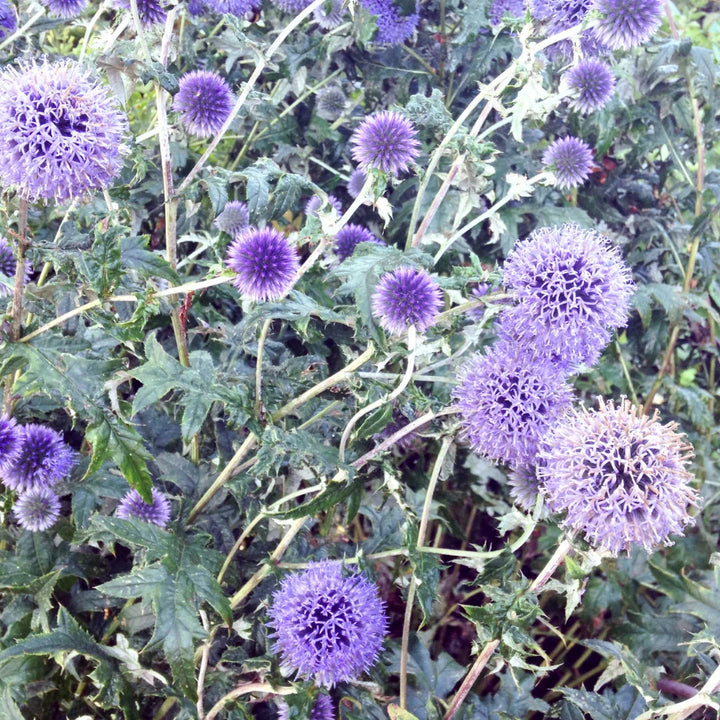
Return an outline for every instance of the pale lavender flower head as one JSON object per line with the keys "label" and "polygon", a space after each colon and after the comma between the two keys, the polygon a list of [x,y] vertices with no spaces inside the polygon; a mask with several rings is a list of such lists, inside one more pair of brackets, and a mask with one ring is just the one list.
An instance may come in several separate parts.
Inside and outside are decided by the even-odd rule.
{"label": "pale lavender flower head", "polygon": [[274,639],[273,652],[280,653],[282,665],[297,672],[300,677],[314,680],[318,685],[330,687],[338,682],[355,680],[372,666],[381,650],[387,627],[387,618],[376,586],[360,573],[344,577],[340,562],[311,563],[305,571],[288,575],[283,580],[281,586],[273,595],[269,624],[274,632],[269,636]]}
{"label": "pale lavender flower head", "polygon": [[556,182],[561,189],[566,189],[578,186],[588,177],[593,166],[593,154],[591,149],[587,144],[575,137],[570,136],[556,140],[548,147],[543,156],[543,163],[554,171]]}
{"label": "pale lavender flower head", "polygon": [[367,178],[366,172],[361,168],[357,168],[352,172],[347,185],[347,191],[350,196],[354,198],[357,198],[363,187]]}
{"label": "pale lavender flower head", "polygon": [[[315,195],[307,201],[305,208],[305,215],[309,217],[316,216],[318,211],[323,207],[323,201],[319,196]],[[340,216],[342,213],[342,203],[333,195],[328,195],[327,198],[330,205]]]}
{"label": "pale lavender flower head", "polygon": [[9,36],[17,30],[17,16],[14,6],[7,0],[0,0],[0,40],[7,36]]}
{"label": "pale lavender flower head", "polygon": [[7,466],[12,464],[19,455],[21,447],[21,440],[22,434],[21,429],[13,418],[8,416],[0,416],[0,473]]}
{"label": "pale lavender flower head", "polygon": [[45,531],[54,525],[60,515],[60,501],[57,495],[49,488],[40,486],[21,493],[15,503],[13,511],[17,520],[21,527],[32,532]]}
{"label": "pale lavender flower head", "polygon": [[577,96],[570,101],[572,107],[582,113],[586,114],[602,108],[610,100],[615,88],[615,79],[611,67],[605,62],[595,59],[589,59],[581,61],[565,73],[563,79],[567,87],[577,92]]}
{"label": "pale lavender flower head", "polygon": [[245,296],[253,300],[278,300],[288,293],[295,283],[299,268],[299,257],[296,249],[283,234],[272,228],[257,229],[251,228],[244,233],[228,247],[226,263],[236,274],[233,284]]}
{"label": "pale lavender flower head", "polygon": [[508,474],[508,483],[510,487],[510,494],[517,506],[525,512],[530,512],[534,510],[540,490],[539,480],[538,480],[535,466],[522,465],[512,469]]}
{"label": "pale lavender flower head", "polygon": [[[164,23],[167,16],[167,10],[165,4],[160,0],[137,0],[137,5],[138,15],[143,26],[150,26],[156,24]],[[129,11],[131,7],[131,0],[115,0],[115,6]]]}
{"label": "pale lavender flower head", "polygon": [[111,91],[95,80],[76,61],[65,60],[54,63],[27,63],[3,69],[0,79],[0,182],[6,186],[15,186],[20,196],[32,201],[53,199],[63,201],[83,196],[91,191],[107,187],[120,172],[122,165],[120,149],[127,126],[127,121]]}
{"label": "pale lavender flower head", "polygon": [[334,85],[323,89],[317,93],[316,109],[318,116],[329,121],[335,121],[343,115],[347,105],[347,98],[341,87]]}
{"label": "pale lavender flower head", "polygon": [[377,42],[387,44],[401,44],[411,37],[419,22],[419,11],[416,3],[415,12],[410,14],[404,14],[401,9],[391,0],[361,0],[361,4],[373,15],[375,15],[378,29]]}
{"label": "pale lavender flower head", "polygon": [[59,433],[52,429],[38,424],[28,424],[20,427],[20,446],[16,455],[4,465],[2,481],[9,487],[21,493],[40,487],[50,487],[69,475],[73,462],[73,452]]}
{"label": "pale lavender flower head", "polygon": [[136,517],[146,522],[153,523],[164,528],[169,522],[171,511],[170,503],[167,497],[153,486],[151,490],[152,496],[152,503],[146,503],[136,489],[132,489],[123,497],[116,510],[116,517],[123,519],[130,519]]}
{"label": "pale lavender flower head", "polygon": [[542,460],[537,470],[550,512],[566,512],[564,527],[583,531],[589,542],[616,555],[638,542],[650,553],[659,544],[671,545],[670,535],[683,534],[685,527],[694,522],[687,509],[698,504],[698,495],[690,485],[693,475],[686,469],[692,454],[692,448],[677,431],[677,423],[661,424],[657,412],[651,419],[625,398],[616,406],[599,398],[598,410],[576,409],[562,419],[544,439],[538,457]]}
{"label": "pale lavender flower head", "polygon": [[594,364],[610,338],[611,330],[625,326],[634,289],[630,270],[625,264],[618,248],[612,245],[608,238],[594,231],[570,224],[536,229],[526,240],[517,243],[505,262],[503,272],[504,286],[514,293],[517,304],[502,311],[499,320],[500,334],[537,353],[567,364]]}
{"label": "pale lavender flower head", "polygon": [[243,232],[249,228],[249,211],[248,207],[244,202],[238,201],[229,201],[225,206],[223,210],[215,219],[213,224],[218,228],[235,239]]}
{"label": "pale lavender flower head", "polygon": [[534,358],[516,346],[502,342],[469,360],[459,371],[459,383],[453,393],[464,435],[468,440],[473,451],[494,460],[503,461],[514,467],[532,464],[536,454],[539,441],[557,419],[571,406],[572,390],[554,365],[543,358]]}
{"label": "pale lavender flower head", "polygon": [[600,13],[601,18],[594,32],[599,41],[613,50],[628,49],[635,47],[644,43],[655,33],[661,23],[662,15],[662,6],[660,0],[593,0],[591,8]]}
{"label": "pale lavender flower head", "polygon": [[182,124],[189,132],[199,137],[209,137],[215,135],[222,126],[230,114],[234,104],[234,98],[230,87],[221,76],[213,72],[200,70],[187,73],[180,78],[178,91],[173,100],[173,110],[179,113],[179,117]]}
{"label": "pale lavender flower head", "polygon": [[434,324],[442,303],[442,292],[438,284],[425,270],[407,266],[403,266],[382,276],[372,297],[372,310],[380,325],[387,331],[393,334],[403,334],[412,324],[420,334]]}
{"label": "pale lavender flower head", "polygon": [[499,25],[503,20],[504,16],[508,15],[513,18],[520,18],[525,16],[525,0],[495,0],[490,8],[488,15],[492,25]]}
{"label": "pale lavender flower head", "polygon": [[83,11],[87,4],[87,0],[42,0],[44,4],[52,15],[67,19],[75,17]]}
{"label": "pale lavender flower head", "polygon": [[[0,236],[0,273],[8,279],[8,286],[0,282],[0,297],[5,297],[13,294],[14,277],[16,270],[16,261],[13,251],[6,238]],[[32,269],[30,262],[26,260],[24,283],[26,284],[29,280]]]}
{"label": "pale lavender flower head", "polygon": [[420,144],[416,138],[417,131],[411,122],[400,113],[388,111],[380,111],[366,118],[352,135],[351,142],[353,146],[352,155],[362,169],[374,168],[387,173],[397,174],[407,171],[410,163],[418,157]]}
{"label": "pale lavender flower head", "polygon": [[363,242],[369,242],[384,245],[385,243],[374,235],[366,228],[357,224],[349,223],[342,228],[335,236],[334,249],[341,262],[352,256],[357,246]]}
{"label": "pale lavender flower head", "polygon": [[318,25],[324,29],[329,30],[335,29],[341,25],[344,19],[345,11],[345,4],[344,0],[327,0],[324,4],[315,9],[313,14],[314,18]]}

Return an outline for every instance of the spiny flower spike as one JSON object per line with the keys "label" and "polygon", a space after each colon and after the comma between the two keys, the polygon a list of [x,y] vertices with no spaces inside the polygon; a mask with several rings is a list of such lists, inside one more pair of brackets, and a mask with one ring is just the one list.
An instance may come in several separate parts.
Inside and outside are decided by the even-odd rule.
{"label": "spiny flower spike", "polygon": [[351,136],[352,156],[363,170],[372,168],[396,175],[409,169],[409,164],[419,156],[419,142],[416,138],[417,131],[411,122],[400,113],[388,111],[380,111],[365,119]]}
{"label": "spiny flower spike", "polygon": [[193,71],[181,76],[179,83],[179,89],[173,100],[173,109],[178,112],[181,123],[189,132],[200,137],[210,137],[218,132],[232,111],[234,100],[233,94],[227,82],[218,74],[208,71]]}
{"label": "spiny flower spike", "polygon": [[610,100],[615,88],[615,79],[611,67],[603,61],[591,58],[580,62],[565,73],[563,80],[566,86],[578,94],[570,102],[572,107],[582,113],[586,114],[602,108]]}
{"label": "spiny flower spike", "polygon": [[556,140],[548,147],[543,156],[543,164],[553,170],[556,177],[557,186],[563,189],[568,189],[578,186],[588,177],[593,166],[593,154],[591,149],[587,144],[575,137],[570,136]]}
{"label": "spiny flower spike", "polygon": [[54,525],[60,515],[60,501],[57,495],[47,487],[37,487],[20,494],[14,506],[13,511],[20,526],[29,531],[35,532],[47,530]]}
{"label": "spiny flower spike", "polygon": [[698,506],[698,495],[690,485],[693,476],[687,469],[693,449],[676,430],[677,423],[661,424],[657,411],[651,419],[625,398],[616,406],[612,401],[605,403],[600,397],[598,410],[576,409],[557,423],[540,445],[538,473],[550,512],[566,512],[563,526],[583,531],[590,543],[615,555],[628,551],[635,542],[650,552],[660,544],[671,545],[670,535],[682,535],[685,527],[695,521],[688,514],[689,507]]}
{"label": "spiny flower spike", "polygon": [[656,31],[660,25],[662,18],[662,6],[660,0],[593,0],[591,8],[601,14],[601,19],[595,27],[594,32],[599,41],[613,50],[630,49],[645,43]]}
{"label": "spiny flower spike", "polygon": [[164,528],[169,522],[171,510],[169,501],[163,493],[153,487],[151,490],[153,503],[145,503],[137,489],[132,489],[123,497],[116,510],[116,517],[123,519],[128,519],[136,517],[147,522],[155,524]]}

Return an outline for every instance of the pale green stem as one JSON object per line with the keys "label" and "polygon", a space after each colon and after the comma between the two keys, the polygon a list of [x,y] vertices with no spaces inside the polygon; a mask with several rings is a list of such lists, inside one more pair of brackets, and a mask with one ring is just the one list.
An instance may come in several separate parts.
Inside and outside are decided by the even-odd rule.
{"label": "pale green stem", "polygon": [[291,695],[297,693],[297,688],[288,686],[284,687],[275,687],[267,683],[248,683],[236,687],[225,695],[216,703],[202,720],[212,720],[221,713],[225,705],[232,700],[247,694],[258,692],[275,695]]}
{"label": "pale green stem", "polygon": [[88,44],[94,28],[101,16],[105,11],[105,4],[101,3],[99,8],[93,16],[87,25],[78,57],[78,61],[81,63],[87,51]]}
{"label": "pale green stem", "polygon": [[258,340],[257,357],[255,379],[255,416],[258,421],[261,421],[262,407],[262,367],[264,347],[270,327],[273,321],[270,317],[263,324]]}

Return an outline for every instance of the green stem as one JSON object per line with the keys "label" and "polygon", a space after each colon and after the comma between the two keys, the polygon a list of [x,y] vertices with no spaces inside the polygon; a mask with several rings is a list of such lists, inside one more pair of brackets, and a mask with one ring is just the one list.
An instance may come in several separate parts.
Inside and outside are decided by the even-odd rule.
{"label": "green stem", "polygon": [[630,374],[629,368],[623,354],[621,346],[616,337],[614,342],[620,362],[627,385],[630,392],[632,401],[636,406],[638,403],[638,397],[632,380]]}
{"label": "green stem", "polygon": [[269,318],[264,321],[258,341],[255,381],[255,416],[258,421],[261,421],[262,407],[262,366],[264,350],[264,346],[267,338],[268,332],[273,321]]}

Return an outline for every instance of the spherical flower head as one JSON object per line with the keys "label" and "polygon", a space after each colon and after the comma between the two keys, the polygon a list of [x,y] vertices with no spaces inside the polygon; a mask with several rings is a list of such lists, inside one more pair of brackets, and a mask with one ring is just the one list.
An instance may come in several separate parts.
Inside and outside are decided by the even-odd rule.
{"label": "spherical flower head", "polygon": [[347,191],[350,196],[354,198],[357,198],[365,184],[367,177],[366,172],[361,168],[356,168],[352,173],[347,184]]}
{"label": "spherical flower head", "polygon": [[442,303],[442,292],[436,281],[425,270],[404,266],[382,276],[372,297],[372,307],[374,315],[385,330],[393,334],[403,334],[412,324],[420,334],[434,324]]}
{"label": "spherical flower head", "polygon": [[[347,98],[342,89],[338,85],[333,85],[318,92],[317,97],[316,108],[318,116],[329,121],[334,121],[341,117],[345,111],[347,104]],[[342,0],[339,1],[342,6]]]}
{"label": "spherical flower head", "polygon": [[38,424],[29,424],[20,427],[20,446],[17,453],[2,469],[2,481],[9,487],[21,493],[40,487],[50,487],[69,475],[73,462],[73,452],[59,433],[52,429]]}
{"label": "spherical flower head", "polygon": [[253,300],[278,300],[288,293],[295,283],[299,268],[299,259],[297,251],[284,235],[272,228],[250,229],[244,233],[228,247],[226,263],[236,274],[233,284],[245,296]]}
{"label": "spherical flower head", "polygon": [[[12,249],[7,239],[0,235],[0,274],[4,275],[7,280],[7,284],[0,283],[0,297],[9,296],[13,294],[14,280],[16,269],[16,260]],[[29,261],[25,262],[24,285],[28,282],[32,271],[32,267]]]}
{"label": "spherical flower head", "polygon": [[360,573],[344,577],[340,563],[336,562],[312,563],[304,572],[287,575],[273,596],[269,624],[273,631],[273,651],[281,654],[282,664],[302,677],[314,680],[318,685],[330,687],[338,682],[355,680],[372,666],[381,650],[387,627],[387,619],[376,586]]}
{"label": "spherical flower head", "polygon": [[7,0],[0,0],[0,40],[7,36],[9,36],[17,30],[17,14],[12,4]]}
{"label": "spherical flower head", "polygon": [[628,49],[641,45],[649,39],[656,31],[661,23],[662,15],[662,6],[660,0],[594,0],[591,8],[601,14],[601,19],[594,29],[595,36],[604,44],[613,50]]}
{"label": "spherical flower head", "polygon": [[238,201],[231,201],[225,204],[223,211],[214,219],[214,225],[235,239],[243,232],[249,228],[249,211],[248,207],[245,203]]}
{"label": "spherical flower head", "polygon": [[415,12],[406,15],[392,0],[361,0],[361,4],[375,17],[378,30],[376,41],[385,44],[401,44],[411,37],[419,22],[419,13],[417,3],[415,7]]}
{"label": "spherical flower head", "polygon": [[526,512],[530,512],[534,510],[540,490],[540,486],[535,467],[524,465],[511,469],[508,475],[508,483],[510,487],[510,494],[518,507]]}
{"label": "spherical flower head", "polygon": [[573,108],[584,114],[590,113],[603,107],[610,100],[615,88],[615,79],[611,67],[605,62],[595,59],[588,59],[580,62],[565,73],[564,78],[565,85],[570,89],[576,92],[576,96],[569,102]]}
{"label": "spherical flower head", "polygon": [[328,30],[334,29],[340,26],[344,20],[345,10],[345,5],[344,0],[326,0],[324,4],[316,8],[313,14],[315,20],[321,28]]}
{"label": "spherical flower head", "polygon": [[190,133],[199,137],[210,137],[217,133],[231,113],[234,103],[233,93],[225,80],[216,73],[209,71],[192,71],[182,76],[179,81],[179,89],[173,100],[173,109],[179,113],[180,122]]}
{"label": "spherical flower head", "polygon": [[17,458],[20,452],[22,434],[21,429],[13,418],[6,416],[0,416],[0,472]]}
{"label": "spherical flower head", "polygon": [[145,503],[137,489],[132,489],[123,497],[116,510],[116,517],[123,519],[138,518],[146,522],[153,523],[164,528],[169,522],[171,511],[170,502],[162,492],[153,487],[151,491],[152,495],[152,503]]}
{"label": "spherical flower head", "polygon": [[676,423],[661,424],[657,413],[651,418],[624,398],[616,407],[612,401],[605,403],[600,398],[598,410],[576,409],[558,423],[543,441],[538,457],[542,460],[537,470],[550,512],[567,512],[563,526],[582,531],[591,543],[616,555],[629,550],[633,543],[641,544],[649,553],[660,544],[671,545],[670,536],[680,534],[694,521],[688,514],[688,507],[698,505],[697,493],[689,484],[693,477],[687,468],[693,449],[676,430]]}
{"label": "spherical flower head", "polygon": [[48,8],[49,12],[53,15],[67,19],[75,17],[83,11],[87,4],[87,0],[43,0],[43,4]]}
{"label": "spherical flower head", "polygon": [[97,82],[75,61],[65,60],[54,63],[28,64],[5,68],[0,75],[0,180],[3,185],[16,187],[20,196],[31,201],[55,199],[61,201],[82,197],[91,191],[107,187],[120,172],[122,165],[120,147],[127,128],[127,121],[110,90]]}
{"label": "spherical flower head", "polygon": [[571,365],[594,364],[610,338],[610,331],[626,325],[634,286],[629,268],[625,265],[619,250],[611,244],[608,238],[594,231],[570,224],[536,229],[526,240],[517,243],[505,262],[503,272],[504,285],[514,294],[517,304],[502,311],[499,320],[500,334],[539,353]]}
{"label": "spherical flower head", "polygon": [[[323,201],[319,196],[315,195],[306,202],[305,211],[306,216],[311,217],[317,216],[318,211],[323,207]],[[340,215],[342,214],[342,203],[333,195],[328,195],[327,198],[328,202],[336,212]]]}
{"label": "spherical flower head", "polygon": [[13,511],[17,520],[21,527],[32,532],[45,531],[54,525],[60,514],[60,501],[57,495],[47,487],[37,487],[20,494],[14,506]]}
{"label": "spherical flower head", "polygon": [[534,358],[517,346],[500,342],[482,354],[477,355],[465,364],[459,372],[459,383],[453,393],[463,432],[474,452],[484,455],[490,459],[503,461],[514,467],[533,464],[540,440],[556,420],[570,407],[572,391],[554,365],[543,358]]}
{"label": "spherical flower head", "polygon": [[515,18],[522,18],[525,14],[525,0],[495,0],[490,8],[488,15],[492,25],[498,25],[502,23],[503,19],[506,15]]}
{"label": "spherical flower head", "polygon": [[[137,5],[138,15],[142,24],[147,27],[156,24],[164,23],[167,16],[167,10],[165,4],[160,0],[137,0]],[[130,11],[131,5],[130,0],[115,0],[116,6]]]}
{"label": "spherical flower head", "polygon": [[585,143],[577,138],[569,136],[557,140],[546,149],[543,158],[543,163],[554,171],[557,185],[562,189],[567,189],[578,186],[588,177],[593,166],[593,156],[591,148]]}
{"label": "spherical flower head", "polygon": [[380,111],[365,119],[352,135],[351,142],[353,146],[352,155],[362,169],[372,168],[397,175],[408,170],[409,166],[419,155],[419,143],[416,137],[417,131],[409,120],[399,113],[390,111]]}
{"label": "spherical flower head", "polygon": [[385,243],[374,235],[366,227],[355,224],[349,223],[342,228],[335,236],[334,250],[341,262],[342,262],[352,255],[359,244],[363,242],[369,242],[384,245]]}

